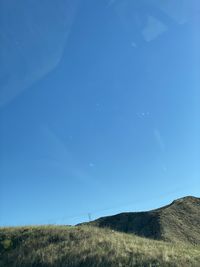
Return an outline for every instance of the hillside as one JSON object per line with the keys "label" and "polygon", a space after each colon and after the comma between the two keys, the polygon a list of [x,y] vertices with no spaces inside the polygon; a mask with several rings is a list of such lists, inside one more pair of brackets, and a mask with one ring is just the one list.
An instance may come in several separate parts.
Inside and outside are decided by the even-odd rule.
{"label": "hillside", "polygon": [[168,241],[178,242],[182,242],[196,244],[200,244],[200,198],[197,198],[189,196],[173,201],[171,204],[155,210],[144,212],[130,212],[118,214],[113,216],[103,217],[89,223],[94,226],[101,227],[105,227],[122,232],[129,233],[133,233],[137,235],[153,239]]}
{"label": "hillside", "polygon": [[91,226],[79,226],[75,227],[59,226],[45,226],[41,227],[36,227],[0,228],[0,267],[140,267],[156,267],[160,266],[164,267],[171,266],[176,267],[191,266],[198,267],[200,262],[200,247],[190,245],[176,244],[161,241],[157,241],[138,237],[132,234],[126,234],[107,229],[96,228]]}
{"label": "hillside", "polygon": [[0,267],[119,267],[159,267],[179,267],[188,266],[200,267],[200,199],[193,197],[186,197],[173,201],[171,204],[161,208],[147,212],[131,212],[100,218],[92,222],[75,226],[32,226],[0,228]]}

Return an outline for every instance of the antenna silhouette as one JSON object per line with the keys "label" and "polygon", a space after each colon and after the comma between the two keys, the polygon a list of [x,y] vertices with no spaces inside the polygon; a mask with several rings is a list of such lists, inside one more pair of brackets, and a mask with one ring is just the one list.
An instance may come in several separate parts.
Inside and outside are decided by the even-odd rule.
{"label": "antenna silhouette", "polygon": [[88,216],[89,222],[92,220],[91,213],[88,213]]}

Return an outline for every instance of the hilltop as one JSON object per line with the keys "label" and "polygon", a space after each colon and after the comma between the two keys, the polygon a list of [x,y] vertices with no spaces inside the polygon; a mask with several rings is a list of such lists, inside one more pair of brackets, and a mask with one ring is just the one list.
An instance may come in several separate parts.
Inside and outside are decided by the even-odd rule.
{"label": "hilltop", "polygon": [[89,223],[90,224],[97,227],[106,227],[118,231],[128,233],[133,233],[136,235],[148,238],[153,239],[168,241],[189,243],[196,244],[200,244],[200,198],[189,196],[187,197],[181,198],[174,201],[170,204],[161,208],[149,211],[143,212],[131,212],[121,213],[116,215],[104,217],[98,219]]}

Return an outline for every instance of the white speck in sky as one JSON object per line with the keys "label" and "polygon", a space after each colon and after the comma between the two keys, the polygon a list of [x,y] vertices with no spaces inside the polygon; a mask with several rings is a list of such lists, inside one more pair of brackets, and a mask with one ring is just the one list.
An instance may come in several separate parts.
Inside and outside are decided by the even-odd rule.
{"label": "white speck in sky", "polygon": [[90,162],[89,165],[89,167],[93,168],[95,166],[94,163]]}
{"label": "white speck in sky", "polygon": [[136,48],[137,46],[137,44],[133,41],[132,40],[131,45],[132,47]]}
{"label": "white speck in sky", "polygon": [[137,112],[137,116],[142,119],[145,118],[149,117],[150,116],[150,112],[148,111],[146,112]]}

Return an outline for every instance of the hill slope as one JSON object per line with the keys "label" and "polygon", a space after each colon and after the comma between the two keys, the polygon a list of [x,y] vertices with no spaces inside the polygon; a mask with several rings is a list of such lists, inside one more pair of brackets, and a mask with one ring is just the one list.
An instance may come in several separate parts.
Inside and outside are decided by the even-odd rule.
{"label": "hill slope", "polygon": [[157,266],[167,267],[171,266],[176,267],[188,266],[200,267],[200,199],[193,197],[185,197],[172,202],[170,205],[154,210],[147,212],[123,213],[98,219],[88,224],[84,224],[77,226],[52,226],[16,227],[0,228],[0,267],[106,267],[140,267],[159,267]]}
{"label": "hill slope", "polygon": [[44,226],[42,227],[28,227],[6,228],[0,228],[0,267],[126,267],[156,267],[160,266],[165,267],[174,266],[172,267],[194,266],[198,267],[200,262],[200,247],[196,246],[170,243],[161,241],[157,241],[138,237],[132,234],[126,234],[106,229],[97,228],[90,226],[69,227],[65,226]]}
{"label": "hill slope", "polygon": [[113,216],[103,217],[89,223],[94,226],[101,227],[106,227],[122,232],[129,233],[133,233],[137,235],[153,239],[178,242],[183,242],[195,244],[200,244],[200,198],[197,198],[189,196],[173,201],[170,205],[154,210],[146,212],[130,212],[118,214]]}

